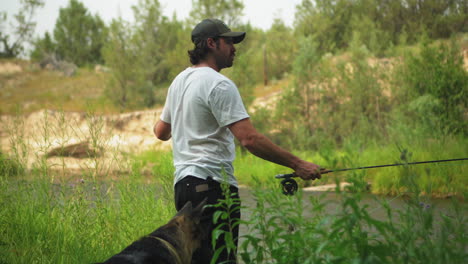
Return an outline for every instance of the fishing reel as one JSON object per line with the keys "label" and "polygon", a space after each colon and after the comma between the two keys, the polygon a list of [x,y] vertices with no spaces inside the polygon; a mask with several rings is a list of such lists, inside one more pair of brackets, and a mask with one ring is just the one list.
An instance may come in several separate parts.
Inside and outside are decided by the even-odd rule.
{"label": "fishing reel", "polygon": [[292,177],[296,177],[295,176],[294,174],[280,174],[275,176],[275,178],[279,179],[284,179],[281,181],[282,187],[282,193],[285,195],[293,195],[297,192],[298,188],[298,184],[297,183]]}

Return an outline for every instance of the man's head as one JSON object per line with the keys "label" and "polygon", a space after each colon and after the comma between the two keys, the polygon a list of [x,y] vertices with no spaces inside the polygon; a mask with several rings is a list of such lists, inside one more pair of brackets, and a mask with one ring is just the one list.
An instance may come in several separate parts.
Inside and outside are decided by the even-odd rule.
{"label": "man's head", "polygon": [[232,32],[226,24],[220,20],[216,19],[205,19],[195,26],[192,32],[191,40],[195,45],[195,49],[188,51],[191,63],[195,65],[200,63],[206,59],[208,55],[212,55],[219,71],[223,68],[231,67],[232,65],[235,53],[235,49],[233,45],[242,41],[245,38],[246,32]]}

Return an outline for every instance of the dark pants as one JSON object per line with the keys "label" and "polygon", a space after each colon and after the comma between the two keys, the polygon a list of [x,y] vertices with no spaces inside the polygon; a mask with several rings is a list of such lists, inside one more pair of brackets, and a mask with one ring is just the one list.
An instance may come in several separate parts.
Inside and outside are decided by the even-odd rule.
{"label": "dark pants", "polygon": [[[186,202],[191,201],[193,206],[196,206],[208,196],[207,204],[217,204],[219,199],[225,199],[220,185],[221,184],[209,178],[205,180],[190,176],[187,176],[175,185],[175,204],[178,211],[184,206]],[[213,213],[219,209],[210,207],[205,209],[201,224],[207,226],[209,231],[209,236],[201,242],[201,248],[195,251],[192,258],[192,263],[201,264],[209,264],[214,252],[212,248],[212,238],[211,234],[216,226],[224,222],[228,222],[228,220],[219,219],[217,225],[213,224]],[[236,263],[236,252],[231,252],[229,255],[225,249],[217,260],[217,263],[228,261],[228,263]],[[233,239],[237,247],[239,229],[237,224],[233,231]],[[221,236],[217,241],[216,248],[226,244],[224,241],[224,236]],[[235,186],[230,186],[231,193],[235,193],[234,198],[239,198],[238,190]],[[231,214],[231,219],[240,219],[240,211],[236,211]],[[223,230],[228,231],[227,224]]]}

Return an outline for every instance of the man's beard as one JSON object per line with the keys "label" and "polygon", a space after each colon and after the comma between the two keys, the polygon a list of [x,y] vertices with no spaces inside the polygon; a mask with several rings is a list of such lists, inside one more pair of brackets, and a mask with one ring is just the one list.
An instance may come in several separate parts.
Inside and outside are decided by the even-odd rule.
{"label": "man's beard", "polygon": [[232,67],[234,59],[234,55],[231,55],[227,57],[219,55],[216,55],[215,57],[215,61],[218,68],[220,70],[224,68],[227,68]]}

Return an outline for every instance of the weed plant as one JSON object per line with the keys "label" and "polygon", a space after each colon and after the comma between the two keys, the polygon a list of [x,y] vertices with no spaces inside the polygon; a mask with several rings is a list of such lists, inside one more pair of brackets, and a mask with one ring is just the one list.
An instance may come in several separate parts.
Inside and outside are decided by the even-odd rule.
{"label": "weed plant", "polygon": [[[468,256],[466,250],[467,243],[466,232],[466,205],[454,201],[449,213],[439,213],[425,200],[420,197],[415,185],[408,184],[412,192],[406,193],[406,202],[401,209],[392,208],[387,199],[381,199],[379,208],[371,208],[363,200],[366,184],[360,174],[355,174],[347,180],[353,184],[345,190],[336,189],[336,199],[331,201],[324,198],[325,194],[318,196],[312,196],[309,200],[310,206],[304,206],[307,202],[301,192],[292,197],[282,196],[279,191],[266,188],[253,190],[256,204],[248,221],[248,231],[241,239],[240,257],[244,263],[392,263],[464,263]],[[385,211],[385,217],[379,219],[372,214],[376,209]],[[410,176],[414,176],[409,168],[406,173]]]}
{"label": "weed plant", "polygon": [[[239,228],[240,225],[245,223],[240,219],[232,217],[235,212],[239,212],[241,209],[241,202],[240,198],[236,198],[236,193],[232,193],[228,184],[222,183],[221,187],[225,198],[218,200],[219,202],[214,205],[207,205],[218,209],[213,216],[213,222],[216,226],[212,234],[212,246],[215,250],[212,259],[210,263],[213,264],[219,263],[218,258],[223,251],[227,251],[228,255],[234,254],[235,255],[237,251],[238,238],[234,238],[233,233],[235,228]],[[221,237],[225,240],[225,244],[216,249],[217,240]],[[217,224],[222,220],[225,222],[223,223]],[[229,261],[225,261],[224,263],[232,263]],[[227,179],[226,173],[225,175],[225,179]]]}

